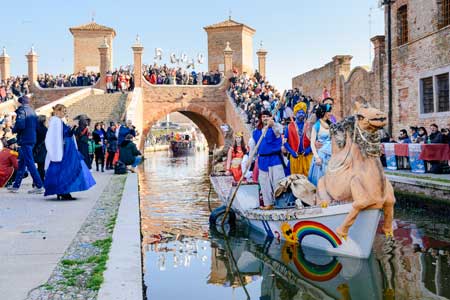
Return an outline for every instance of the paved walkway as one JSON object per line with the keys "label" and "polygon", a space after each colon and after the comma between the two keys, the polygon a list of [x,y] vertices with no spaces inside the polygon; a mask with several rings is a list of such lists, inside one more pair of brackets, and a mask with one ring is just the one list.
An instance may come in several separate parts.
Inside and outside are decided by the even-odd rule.
{"label": "paved walkway", "polygon": [[31,189],[31,179],[24,180],[20,192],[16,194],[9,193],[4,189],[0,189],[0,299],[23,300],[30,290],[46,282],[58,262],[80,228],[98,198],[111,178],[112,173],[103,173],[93,172],[97,184],[89,191],[72,194],[79,199],[75,201],[57,201],[55,196],[45,198],[41,195],[28,195],[27,190]]}
{"label": "paved walkway", "polygon": [[426,178],[432,178],[437,179],[435,178],[444,179],[450,180],[450,174],[443,174],[423,173],[414,173],[409,170],[389,170],[385,168],[384,170],[387,172],[391,173],[395,173],[395,175],[400,176],[418,176]]}

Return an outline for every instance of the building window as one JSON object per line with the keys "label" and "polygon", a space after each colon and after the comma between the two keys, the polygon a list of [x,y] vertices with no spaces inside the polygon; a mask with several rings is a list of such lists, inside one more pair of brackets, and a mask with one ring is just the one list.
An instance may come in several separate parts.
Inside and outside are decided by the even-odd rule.
{"label": "building window", "polygon": [[434,111],[434,103],[433,82],[433,77],[429,77],[421,79],[421,95],[422,113],[433,113]]}
{"label": "building window", "polygon": [[447,26],[450,25],[450,0],[438,0],[439,14],[439,29]]}
{"label": "building window", "polygon": [[397,11],[397,40],[398,46],[405,44],[408,42],[408,28],[407,9],[407,5],[402,5],[404,6],[399,7]]}
{"label": "building window", "polygon": [[437,75],[436,77],[437,89],[437,111],[440,112],[445,112],[450,110],[449,89],[449,73],[444,73],[446,74]]}

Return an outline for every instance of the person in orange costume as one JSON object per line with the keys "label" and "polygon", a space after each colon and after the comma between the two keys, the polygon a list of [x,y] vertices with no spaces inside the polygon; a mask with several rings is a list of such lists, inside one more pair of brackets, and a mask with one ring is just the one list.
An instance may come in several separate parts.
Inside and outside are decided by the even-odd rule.
{"label": "person in orange costume", "polygon": [[6,146],[0,153],[0,188],[5,186],[9,181],[15,177],[15,173],[18,168],[18,152],[14,150],[16,150],[16,139],[12,138],[6,142]]}
{"label": "person in orange costume", "polygon": [[248,153],[248,149],[244,141],[242,132],[237,132],[235,135],[235,139],[234,144],[228,151],[226,166],[226,175],[232,175],[235,182],[239,181],[242,176],[242,168],[241,164],[245,155]]}

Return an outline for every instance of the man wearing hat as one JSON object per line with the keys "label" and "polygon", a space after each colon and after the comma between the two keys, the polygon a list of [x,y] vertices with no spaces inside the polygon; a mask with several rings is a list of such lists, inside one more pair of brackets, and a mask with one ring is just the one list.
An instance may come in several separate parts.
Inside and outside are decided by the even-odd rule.
{"label": "man wearing hat", "polygon": [[1,152],[0,150],[0,189],[9,183],[7,182],[13,181],[18,168],[18,153],[16,150],[16,138],[12,138],[7,140],[5,146]]}
{"label": "man wearing hat", "polygon": [[253,149],[262,135],[263,126],[268,126],[268,129],[258,149],[258,162],[259,173],[258,180],[261,188],[264,204],[260,209],[272,209],[274,201],[274,192],[279,181],[285,177],[283,156],[281,151],[282,145],[282,138],[283,128],[281,124],[275,123],[270,112],[266,110],[261,113],[261,120],[256,128],[253,132],[250,142],[250,148]]}
{"label": "man wearing hat", "polygon": [[284,146],[290,155],[290,168],[291,174],[301,174],[308,176],[309,169],[311,164],[312,157],[312,153],[310,145],[310,140],[305,129],[305,121],[307,117],[307,106],[305,102],[299,102],[294,107],[295,123],[292,119],[291,121],[286,129],[284,135],[285,139]]}
{"label": "man wearing hat", "polygon": [[17,174],[13,186],[10,190],[12,192],[18,192],[21,183],[26,170],[27,168],[33,179],[34,183],[34,188],[28,192],[33,193],[40,194],[44,192],[42,181],[36,167],[33,156],[33,148],[36,142],[37,117],[34,111],[29,105],[30,99],[26,96],[21,96],[18,101],[21,105],[16,111],[16,122],[12,132],[17,134],[17,143],[19,146],[19,160]]}

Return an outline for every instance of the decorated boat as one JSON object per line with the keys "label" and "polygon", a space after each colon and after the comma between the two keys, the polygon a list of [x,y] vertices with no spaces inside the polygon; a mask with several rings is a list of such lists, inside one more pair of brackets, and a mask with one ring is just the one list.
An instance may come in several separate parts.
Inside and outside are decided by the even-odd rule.
{"label": "decorated boat", "polygon": [[[362,211],[349,231],[348,235],[345,239],[336,235],[335,230],[345,219],[352,208],[352,203],[342,203],[332,204],[327,207],[315,206],[299,208],[295,207],[282,209],[265,210],[259,209],[259,193],[257,184],[241,185],[237,192],[232,207],[233,211],[238,219],[246,223],[255,230],[269,237],[320,250],[332,255],[362,258],[369,258],[380,218],[380,211],[376,209]],[[236,187],[232,186],[232,176],[211,176],[211,183],[223,204],[227,205],[231,194]]]}

